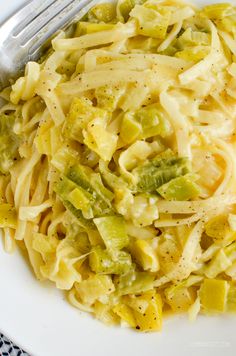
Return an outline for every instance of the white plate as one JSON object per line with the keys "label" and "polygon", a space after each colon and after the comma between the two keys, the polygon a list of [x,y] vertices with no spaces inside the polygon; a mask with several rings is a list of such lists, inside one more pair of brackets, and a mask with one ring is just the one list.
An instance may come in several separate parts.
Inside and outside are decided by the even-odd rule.
{"label": "white plate", "polygon": [[[191,323],[184,317],[170,318],[164,321],[163,333],[139,334],[127,329],[115,328],[110,328],[95,320],[86,314],[80,312],[69,305],[65,299],[64,295],[56,290],[53,286],[36,281],[23,257],[17,252],[14,256],[8,255],[4,252],[0,242],[0,330],[6,335],[34,356],[145,356],[200,356],[222,356],[225,352],[226,356],[235,356],[236,344],[235,332],[236,318],[232,316],[212,317],[199,317],[195,323]],[[25,0],[0,0],[0,22],[21,5]],[[195,3],[203,4],[205,0],[200,0]]]}

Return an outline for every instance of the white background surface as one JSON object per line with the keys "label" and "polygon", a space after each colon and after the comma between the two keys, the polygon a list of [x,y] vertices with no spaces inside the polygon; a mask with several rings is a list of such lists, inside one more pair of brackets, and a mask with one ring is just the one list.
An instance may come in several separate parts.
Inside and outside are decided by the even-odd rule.
{"label": "white background surface", "polygon": [[[224,355],[231,356],[236,355],[236,316],[208,317],[199,317],[195,323],[190,323],[183,317],[172,318],[165,320],[162,333],[143,334],[120,328],[109,328],[85,314],[70,306],[66,301],[63,294],[55,290],[55,288],[46,284],[37,282],[31,273],[27,264],[17,252],[14,256],[5,254],[0,241],[0,330],[31,354],[35,356],[155,356],[220,356]],[[0,22],[21,5],[25,0],[0,0]],[[204,4],[203,0],[194,2]]]}

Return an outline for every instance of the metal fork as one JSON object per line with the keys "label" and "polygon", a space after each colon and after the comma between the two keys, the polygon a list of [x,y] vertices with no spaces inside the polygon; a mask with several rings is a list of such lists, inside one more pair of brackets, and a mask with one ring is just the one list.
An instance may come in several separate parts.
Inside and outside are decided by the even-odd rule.
{"label": "metal fork", "polygon": [[11,79],[17,78],[27,62],[31,60],[38,60],[42,52],[44,43],[54,35],[58,29],[64,28],[71,23],[80,19],[88,12],[90,8],[99,2],[98,0],[31,0],[26,3],[26,5],[17,12],[4,23],[0,27],[0,90],[9,85]]}

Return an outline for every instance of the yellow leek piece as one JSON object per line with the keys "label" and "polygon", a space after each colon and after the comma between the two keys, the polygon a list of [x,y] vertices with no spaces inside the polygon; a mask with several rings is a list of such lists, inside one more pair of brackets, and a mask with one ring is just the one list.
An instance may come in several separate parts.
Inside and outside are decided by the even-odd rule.
{"label": "yellow leek piece", "polygon": [[137,262],[144,270],[148,270],[152,272],[156,272],[160,269],[159,262],[157,255],[154,250],[150,244],[150,243],[145,240],[136,240],[133,245],[132,249],[132,253],[134,258]]}
{"label": "yellow leek piece", "polygon": [[142,35],[160,39],[164,39],[166,35],[170,19],[170,11],[164,7],[158,6],[158,11],[154,10],[153,8],[149,8],[141,5],[136,5],[130,13],[130,16],[137,19],[139,24],[138,33]]}
{"label": "yellow leek piece", "polygon": [[114,4],[113,3],[105,2],[107,3],[103,3],[95,5],[89,12],[88,15],[88,20],[92,22],[96,21],[100,22],[104,22],[107,23],[113,20],[116,16],[116,9]]}
{"label": "yellow leek piece", "polygon": [[232,5],[229,3],[217,3],[219,4],[214,4],[205,6],[203,9],[203,13],[209,18],[214,20],[217,19],[221,19],[225,17],[226,16],[231,14],[233,9]]}
{"label": "yellow leek piece", "polygon": [[76,187],[73,191],[69,193],[67,198],[70,203],[77,209],[85,210],[89,209],[90,205],[90,201],[89,200],[85,195],[81,188],[80,187]]}
{"label": "yellow leek piece", "polygon": [[233,32],[236,25],[236,9],[229,3],[221,3],[217,4],[209,5],[205,7],[204,8],[202,13],[210,19],[214,21],[218,28],[224,31],[230,32],[232,31]]}
{"label": "yellow leek piece", "polygon": [[126,113],[123,118],[121,126],[120,136],[122,140],[126,143],[130,143],[132,142],[139,137],[142,131],[142,127],[140,123],[136,121],[132,114],[130,113]]}
{"label": "yellow leek piece", "polygon": [[179,177],[175,178],[164,184],[160,187],[156,191],[164,198],[168,200],[175,200],[184,201],[189,200],[195,198],[199,195],[200,191],[198,185],[194,182],[197,178],[197,176],[192,174],[186,174],[186,175]]}
{"label": "yellow leek piece", "polygon": [[176,52],[175,55],[175,57],[180,58],[184,60],[193,62],[197,62],[201,60],[207,56],[210,52],[210,47],[206,46],[195,46],[197,47],[193,47],[185,48],[184,50]]}
{"label": "yellow leek piece", "polygon": [[34,233],[32,238],[33,240],[32,245],[34,250],[41,253],[42,255],[45,254],[52,253],[56,251],[56,248],[58,244],[58,240],[56,238],[50,237],[41,233]]}
{"label": "yellow leek piece", "polygon": [[128,306],[122,303],[118,303],[113,309],[113,310],[121,319],[122,320],[128,323],[131,327],[135,327],[136,326],[136,322],[132,309]]}
{"label": "yellow leek piece", "polygon": [[129,306],[130,308],[143,314],[145,313],[147,309],[149,304],[148,301],[143,298],[143,295],[139,296],[135,295],[130,295],[126,296],[123,296],[122,300],[123,300],[125,304]]}
{"label": "yellow leek piece", "polygon": [[224,272],[227,268],[231,266],[232,263],[230,259],[228,258],[223,249],[221,249],[211,260],[208,264],[205,271],[205,275],[209,278],[214,278],[220,273]]}
{"label": "yellow leek piece", "polygon": [[199,296],[200,296],[201,305],[203,309],[206,313],[220,313],[224,312],[226,308],[227,296],[229,287],[228,282],[224,280],[210,279],[205,279],[202,284],[200,290]]}
{"label": "yellow leek piece", "polygon": [[6,227],[15,229],[16,228],[17,220],[17,216],[15,208],[10,204],[6,204],[1,204],[0,207],[0,227],[2,228],[6,228]]}
{"label": "yellow leek piece", "polygon": [[206,234],[214,239],[214,241],[219,243],[226,242],[231,242],[235,240],[236,238],[236,233],[230,229],[229,223],[226,215],[221,215],[213,218],[208,221],[205,227]]}
{"label": "yellow leek piece", "polygon": [[180,288],[171,286],[165,290],[165,294],[167,302],[170,306],[173,311],[176,312],[180,312],[187,311],[192,304],[193,304],[195,299],[195,295],[194,292],[192,288],[182,287]]}
{"label": "yellow leek piece", "polygon": [[117,16],[118,20],[122,22],[126,22],[129,18],[129,16],[130,12],[135,5],[136,0],[118,0],[117,5]]}
{"label": "yellow leek piece", "polygon": [[75,284],[75,287],[81,299],[85,304],[92,305],[98,298],[103,296],[108,295],[114,291],[114,286],[112,282],[112,280],[110,276],[100,275],[94,275],[83,281]]}
{"label": "yellow leek piece", "polygon": [[70,107],[69,112],[67,116],[64,131],[65,135],[70,138],[80,141],[82,139],[81,130],[87,127],[88,123],[95,118],[104,119],[106,118],[107,114],[104,110],[97,108],[93,107],[92,103],[89,99],[85,98],[74,98]]}
{"label": "yellow leek piece", "polygon": [[95,94],[97,101],[97,106],[108,111],[114,111],[117,107],[119,103],[120,100],[125,93],[126,87],[126,85],[122,84],[123,85],[109,86],[105,86],[99,87],[95,89]]}
{"label": "yellow leek piece", "polygon": [[103,299],[102,297],[103,302],[97,301],[95,303],[93,307],[93,311],[95,315],[96,318],[106,324],[111,326],[119,323],[119,317],[114,313],[109,304],[106,303],[106,297]]}
{"label": "yellow leek piece", "polygon": [[136,329],[142,331],[160,331],[162,328],[162,300],[160,295],[155,293],[153,290],[142,295],[142,298],[148,302],[148,306],[145,312],[146,313],[142,313],[134,310],[134,314],[136,321]]}
{"label": "yellow leek piece", "polygon": [[210,35],[204,32],[197,31],[193,31],[190,27],[186,29],[186,30],[180,37],[179,35],[177,42],[178,48],[182,50],[186,48],[187,47],[203,45],[210,45]]}
{"label": "yellow leek piece", "polygon": [[131,269],[132,265],[131,257],[130,256],[127,252],[123,251],[116,251],[116,259],[113,260],[109,253],[108,254],[107,250],[103,249],[99,246],[94,246],[91,251],[90,255],[89,256],[89,264],[92,271],[103,274],[104,273],[118,274],[122,274],[126,273]]}
{"label": "yellow leek piece", "polygon": [[129,244],[129,238],[126,231],[126,227],[124,219],[122,217],[113,215],[115,216],[109,216],[97,218],[93,220],[108,250],[113,251],[117,249],[121,249],[125,247]]}
{"label": "yellow leek piece", "polygon": [[234,214],[229,214],[228,218],[228,222],[231,230],[235,232],[236,232],[236,215]]}
{"label": "yellow leek piece", "polygon": [[116,149],[118,138],[118,136],[108,131],[105,126],[106,125],[105,121],[98,117],[98,119],[93,120],[88,126],[87,131],[83,129],[84,140],[84,144],[86,144],[90,150],[97,152],[96,153],[105,161],[110,161]]}
{"label": "yellow leek piece", "polygon": [[51,162],[52,165],[56,168],[62,173],[64,173],[67,167],[75,165],[76,162],[78,162],[78,152],[75,150],[71,148],[66,146],[62,146],[53,156]]}
{"label": "yellow leek piece", "polygon": [[236,285],[235,285],[232,283],[229,288],[227,302],[227,311],[232,312],[236,312]]}

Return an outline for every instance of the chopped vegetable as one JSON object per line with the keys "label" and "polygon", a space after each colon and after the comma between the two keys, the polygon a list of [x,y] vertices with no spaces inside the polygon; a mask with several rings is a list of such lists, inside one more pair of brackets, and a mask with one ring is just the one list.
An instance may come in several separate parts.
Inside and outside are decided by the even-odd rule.
{"label": "chopped vegetable", "polygon": [[57,239],[52,237],[50,238],[47,236],[43,234],[39,233],[34,233],[33,236],[33,248],[37,251],[44,255],[47,254],[54,253],[58,244],[58,243]]}
{"label": "chopped vegetable", "polygon": [[74,189],[68,194],[67,199],[76,209],[80,209],[82,212],[84,217],[89,219],[93,217],[93,214],[91,206],[91,201],[95,201],[92,198],[91,194],[87,193],[83,188],[77,187]]}
{"label": "chopped vegetable", "polygon": [[175,53],[175,57],[180,58],[184,60],[193,62],[197,62],[205,58],[210,52],[210,47],[204,46],[198,46],[194,47],[189,47]]}
{"label": "chopped vegetable", "polygon": [[156,105],[150,105],[138,110],[134,113],[130,112],[126,112],[123,117],[121,125],[121,130],[120,135],[122,140],[126,143],[130,143],[137,139],[150,138],[148,137],[158,136],[165,137],[171,134],[171,129],[170,124],[168,120],[163,113],[159,105],[155,104]]}
{"label": "chopped vegetable", "polygon": [[132,271],[132,269],[130,269],[130,271],[125,274],[120,276],[116,281],[118,294],[121,295],[134,294],[138,294],[153,289],[153,284],[155,277],[151,273],[145,272],[138,272]]}
{"label": "chopped vegetable", "polygon": [[137,329],[141,331],[160,331],[162,328],[162,300],[160,295],[152,291],[143,293],[142,298],[148,302],[148,306],[144,313],[142,313],[139,311],[134,310],[134,315],[137,323],[136,328]]}
{"label": "chopped vegetable", "polygon": [[162,156],[158,157],[158,156],[149,162],[139,166],[134,171],[134,173],[137,178],[138,182],[137,187],[138,191],[143,192],[154,192],[161,186],[166,183],[175,178],[186,174],[190,171],[188,159],[184,158],[178,158],[174,156],[167,158],[162,158]]}
{"label": "chopped vegetable", "polygon": [[167,302],[170,306],[174,312],[180,312],[187,311],[194,301],[194,292],[192,288],[185,288],[187,287],[177,288],[174,292],[174,287],[170,287],[165,290],[165,294]]}
{"label": "chopped vegetable", "polygon": [[189,320],[191,321],[195,321],[201,309],[200,299],[201,298],[197,297],[192,305],[189,307],[188,312]]}
{"label": "chopped vegetable", "polygon": [[140,312],[143,314],[144,314],[148,307],[148,301],[143,298],[144,294],[140,294],[142,295],[135,295],[123,296],[122,299],[126,305],[127,305],[132,309],[136,311]]}
{"label": "chopped vegetable", "polygon": [[88,13],[88,20],[91,22],[103,22],[108,23],[115,19],[116,15],[116,9],[114,4],[112,3],[107,2],[107,3],[98,4],[93,7]]}
{"label": "chopped vegetable", "polygon": [[87,126],[87,130],[83,130],[84,142],[87,146],[91,150],[96,152],[104,161],[110,161],[115,151],[117,146],[118,136],[106,130],[107,119],[98,117],[90,122]]}
{"label": "chopped vegetable", "polygon": [[54,154],[52,159],[51,161],[52,165],[62,173],[65,174],[66,170],[71,166],[75,165],[78,160],[78,152],[72,148],[66,146],[62,146],[62,147],[58,149],[56,153]]}
{"label": "chopped vegetable", "polygon": [[119,86],[99,87],[95,90],[95,94],[97,101],[98,107],[99,107],[106,110],[113,111],[117,108],[122,97],[125,93],[126,89],[125,85],[121,85]]}
{"label": "chopped vegetable", "polygon": [[157,189],[157,191],[161,196],[167,200],[187,200],[196,198],[199,194],[200,190],[198,186],[194,181],[198,178],[195,176],[190,174],[186,174],[186,175],[179,177],[175,178],[164,184]]}
{"label": "chopped vegetable", "polygon": [[226,215],[221,215],[213,218],[208,221],[205,227],[207,235],[213,238],[215,242],[220,243],[229,243],[235,240],[236,236],[235,232],[231,230],[229,225],[228,220]]}
{"label": "chopped vegetable", "polygon": [[63,199],[67,199],[68,194],[72,192],[75,188],[76,190],[76,184],[72,181],[66,177],[63,177],[57,185],[56,187],[56,191]]}
{"label": "chopped vegetable", "polygon": [[228,3],[218,3],[220,4],[216,4],[208,5],[203,8],[203,12],[211,19],[215,20],[216,19],[221,19],[225,17],[226,16],[231,14],[233,9],[232,5]]}
{"label": "chopped vegetable", "polygon": [[15,208],[11,204],[7,204],[0,204],[0,227],[3,228],[7,227],[12,228],[16,228],[17,222],[17,216]]}
{"label": "chopped vegetable", "polygon": [[160,269],[158,258],[156,251],[152,248],[151,244],[149,243],[145,240],[136,240],[133,244],[132,249],[132,253],[134,257],[134,258],[137,262],[145,271],[148,270],[152,272],[156,272]]}
{"label": "chopped vegetable", "polygon": [[[93,223],[88,220],[87,218],[90,217],[91,213],[90,207],[86,204],[82,206],[81,204],[81,209],[78,209],[69,201],[71,192],[78,188],[77,187],[77,186],[74,182],[69,179],[65,177],[63,177],[58,183],[55,188],[55,190],[58,195],[61,199],[64,205],[82,224],[82,226],[93,226]],[[80,189],[80,194],[84,193],[83,201],[87,200],[88,196],[93,198],[92,195]],[[84,218],[83,213],[88,217]],[[73,203],[75,203],[73,200],[72,198]],[[90,203],[91,205],[91,200]]]}
{"label": "chopped vegetable", "polygon": [[120,21],[124,21],[125,22],[128,20],[130,12],[136,4],[141,4],[145,2],[147,0],[118,0],[117,5],[117,17]]}
{"label": "chopped vegetable", "polygon": [[236,215],[234,214],[229,214],[228,218],[228,222],[231,230],[235,232],[236,232]]}
{"label": "chopped vegetable", "polygon": [[128,306],[122,303],[118,303],[113,309],[113,310],[121,319],[122,320],[128,323],[128,325],[129,325],[134,328],[136,327],[136,322],[132,309]]}
{"label": "chopped vegetable", "polygon": [[212,259],[206,267],[205,271],[205,275],[209,278],[214,278],[220,273],[224,272],[227,268],[231,266],[232,263],[225,253],[224,250],[220,250]]}
{"label": "chopped vegetable", "polygon": [[178,312],[189,310],[190,306],[194,303],[195,297],[195,292],[193,287],[194,285],[199,283],[203,280],[201,276],[190,276],[189,278],[183,281],[178,284],[171,285],[171,286],[166,288],[165,291],[165,296],[168,304],[169,304],[173,311]]}
{"label": "chopped vegetable", "polygon": [[138,32],[139,34],[155,38],[161,39],[165,38],[170,20],[170,11],[166,8],[159,5],[156,9],[151,8],[140,5],[136,5],[130,13],[130,16],[138,20],[139,25]]}
{"label": "chopped vegetable", "polygon": [[178,37],[177,42],[177,44],[176,44],[179,49],[183,50],[187,47],[203,45],[210,45],[210,35],[207,33],[198,31],[194,31],[191,27],[189,27]]}
{"label": "chopped vegetable", "polygon": [[121,138],[124,142],[129,144],[130,143],[134,141],[141,135],[142,131],[142,127],[140,123],[136,121],[132,113],[125,113],[122,120],[120,135]]}
{"label": "chopped vegetable", "polygon": [[98,216],[105,215],[111,212],[111,200],[113,199],[113,195],[103,184],[100,175],[97,173],[93,173],[93,171],[88,167],[80,165],[77,165],[70,168],[67,173],[67,177],[73,182],[75,183],[75,186],[79,186],[81,189],[86,191],[87,197],[89,195],[90,203],[93,204],[92,208],[94,212],[94,216]]}
{"label": "chopped vegetable", "polygon": [[19,157],[18,148],[20,143],[20,139],[19,136],[14,133],[13,129],[16,119],[15,115],[13,114],[5,115],[7,114],[0,114],[0,172],[3,174],[9,173],[8,172],[10,168]]}
{"label": "chopped vegetable", "polygon": [[135,226],[147,226],[151,224],[155,220],[159,218],[158,208],[156,203],[158,198],[154,196],[150,196],[143,194],[139,194],[134,196],[129,192],[128,194],[127,190],[122,190],[117,192],[116,196],[116,200],[120,200],[115,205],[118,212],[123,215],[127,218],[130,219]]}
{"label": "chopped vegetable", "polygon": [[97,218],[93,220],[98,229],[99,232],[108,250],[113,251],[118,249],[119,250],[125,247],[129,244],[129,239],[126,230],[125,222],[123,218],[118,216],[107,216],[105,217]]}
{"label": "chopped vegetable", "polygon": [[232,283],[230,283],[230,286],[228,291],[227,300],[227,311],[232,312],[236,312],[236,286]]}
{"label": "chopped vegetable", "polygon": [[114,290],[114,286],[113,284],[110,276],[100,275],[94,275],[83,281],[75,284],[75,287],[81,299],[85,304],[90,305],[94,304],[94,302],[105,295],[107,295],[111,294]]}
{"label": "chopped vegetable", "polygon": [[214,21],[220,29],[230,32],[233,30],[236,25],[236,10],[231,4],[227,3],[220,3],[218,4],[214,4],[206,6],[203,9],[203,14],[205,15],[210,19]]}
{"label": "chopped vegetable", "polygon": [[200,295],[199,293],[202,309],[207,313],[221,313],[225,311],[226,307],[228,290],[229,288],[227,281],[214,279],[204,279],[203,283],[200,289]]}
{"label": "chopped vegetable", "polygon": [[102,119],[107,117],[106,111],[98,108],[93,107],[92,103],[89,99],[85,98],[75,98],[72,102],[69,112],[67,116],[66,121],[64,128],[65,135],[70,138],[82,142],[83,140],[82,133],[82,129],[85,129],[90,121],[98,117]]}
{"label": "chopped vegetable", "polygon": [[121,318],[121,319],[126,321],[130,326],[135,328],[141,331],[148,331],[161,330],[162,326],[162,300],[159,294],[154,291],[150,291],[142,294],[138,296],[123,297],[123,303],[118,305],[113,309]]}
{"label": "chopped vegetable", "polygon": [[64,131],[67,138],[73,139],[85,144],[99,155],[105,160],[110,160],[116,148],[117,136],[111,133],[106,130],[107,120],[107,111],[93,106],[91,101],[86,98],[81,99],[79,98],[75,98],[72,103],[68,114],[66,120],[66,124],[64,127]]}
{"label": "chopped vegetable", "polygon": [[98,301],[96,301],[93,307],[94,313],[96,318],[104,323],[108,325],[114,325],[118,324],[120,320],[119,320],[118,316],[114,313],[109,302],[109,296],[104,295],[106,296],[101,297],[102,302]]}
{"label": "chopped vegetable", "polygon": [[89,257],[89,263],[91,268],[93,272],[97,273],[110,274],[122,274],[128,272],[132,265],[131,262],[131,258],[129,254],[127,252],[123,251],[116,251],[115,257],[113,257],[106,251],[108,250],[103,249],[99,246],[96,246],[92,248],[91,253]]}
{"label": "chopped vegetable", "polygon": [[167,118],[161,109],[160,105],[155,104],[154,105],[150,105],[137,111],[135,115],[137,120],[141,123],[143,131],[141,139],[142,138],[148,138],[153,136],[160,135],[161,137],[165,137],[170,135],[171,133],[171,127],[169,122]]}
{"label": "chopped vegetable", "polygon": [[92,204],[96,202],[93,196],[81,187],[77,186],[74,182],[69,179],[65,177],[63,177],[57,185],[56,187],[56,191],[62,199],[64,201],[66,201],[72,206],[77,210],[81,210],[82,213],[85,218],[90,219],[94,216],[93,215]]}

